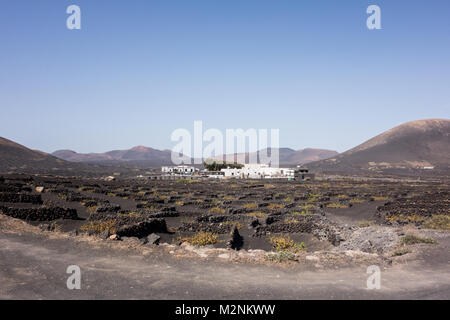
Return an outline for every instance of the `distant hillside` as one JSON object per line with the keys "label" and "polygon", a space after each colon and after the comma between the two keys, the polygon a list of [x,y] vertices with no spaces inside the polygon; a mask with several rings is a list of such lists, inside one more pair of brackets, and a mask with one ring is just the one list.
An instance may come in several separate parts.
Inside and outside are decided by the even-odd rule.
{"label": "distant hillside", "polygon": [[54,152],[53,151],[52,155],[60,159],[73,162],[92,162],[101,161],[114,160],[109,156],[105,154],[90,153],[88,154],[81,154],[71,150],[59,150]]}
{"label": "distant hillside", "polygon": [[40,151],[31,150],[10,140],[0,137],[0,172],[14,172],[18,171],[25,172],[48,172],[57,171],[62,168],[66,168],[69,164],[67,162]]}
{"label": "distant hillside", "polygon": [[41,151],[33,150],[7,139],[0,137],[0,173],[20,173],[43,174],[51,174],[69,176],[75,176],[82,175],[95,177],[116,174],[124,174],[133,175],[141,173],[135,170],[133,166],[119,166],[105,163],[99,164],[76,163],[63,160]]}
{"label": "distant hillside", "polygon": [[[126,150],[116,150],[103,153],[89,153],[87,154],[79,153],[69,150],[59,150],[52,153],[52,155],[61,159],[74,162],[101,163],[119,164],[124,163],[140,167],[145,166],[152,166],[171,165],[171,150],[159,150],[143,146],[139,146]],[[287,148],[279,148],[280,164],[291,165],[301,164],[328,158],[337,155],[336,151],[309,148],[300,150],[295,150]],[[249,162],[249,153],[244,155],[247,163]],[[256,153],[258,161],[261,150]],[[223,155],[215,158],[218,159],[223,159]],[[271,151],[269,150],[269,156]]]}
{"label": "distant hillside", "polygon": [[360,171],[371,172],[392,172],[392,173],[404,171],[419,170],[430,172],[437,171],[446,171],[450,170],[450,120],[446,119],[430,119],[409,122],[396,127],[381,134],[371,139],[356,147],[329,159],[316,162],[309,164],[310,168],[320,171],[329,172],[356,172]]}
{"label": "distant hillside", "polygon": [[165,150],[163,151],[142,146],[138,146],[127,150],[115,150],[104,153],[92,153],[84,154],[69,150],[59,150],[52,153],[52,155],[61,159],[74,162],[88,162],[95,163],[104,162],[113,163],[124,162],[137,163],[141,162],[150,166],[152,165],[157,166],[167,164],[171,164],[171,151]]}
{"label": "distant hillside", "polygon": [[[309,148],[300,150],[295,150],[288,148],[279,148],[280,165],[288,165],[307,164],[310,169],[316,172],[355,173],[422,174],[429,173],[433,174],[443,172],[447,175],[450,171],[450,119],[429,119],[409,122],[396,127],[381,134],[346,152],[339,154],[335,151]],[[5,138],[0,138],[0,172],[14,172],[67,174],[71,172],[75,175],[84,173],[97,175],[123,171],[137,173],[136,168],[146,169],[171,164],[171,150],[161,150],[140,146],[125,150],[116,150],[104,153],[81,154],[70,150],[59,150],[50,155],[43,152],[29,149]],[[271,153],[271,149],[250,153],[240,154],[248,164],[251,155],[255,156],[259,162],[261,153]],[[223,159],[223,155],[215,159]]]}
{"label": "distant hillside", "polygon": [[305,149],[298,150],[293,153],[285,158],[280,158],[280,163],[293,164],[304,164],[316,161],[330,158],[337,155],[338,151],[323,149],[305,148]]}
{"label": "distant hillside", "polygon": [[[288,148],[278,148],[279,158],[279,165],[293,165],[306,164],[315,161],[329,158],[337,155],[339,153],[332,150],[308,148],[299,150],[295,150]],[[258,162],[263,162],[260,156],[261,154],[265,155],[266,154],[270,156],[273,149],[269,147],[268,149],[264,149],[257,152],[250,153],[246,153],[234,154],[234,161],[237,161],[238,158],[244,158],[246,163],[249,163],[250,159],[257,159]],[[224,155],[213,158],[219,160],[225,160],[225,156]]]}

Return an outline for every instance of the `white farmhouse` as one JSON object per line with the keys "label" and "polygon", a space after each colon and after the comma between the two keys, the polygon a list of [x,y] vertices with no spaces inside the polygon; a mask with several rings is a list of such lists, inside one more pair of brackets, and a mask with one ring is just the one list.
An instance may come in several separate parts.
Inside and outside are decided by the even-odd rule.
{"label": "white farmhouse", "polygon": [[191,166],[181,165],[177,166],[163,166],[162,168],[162,172],[166,174],[189,175],[191,175],[196,173],[199,172],[199,169]]}
{"label": "white farmhouse", "polygon": [[220,170],[224,173],[224,178],[230,178],[253,179],[262,179],[285,178],[290,178],[294,179],[295,170],[287,168],[278,168],[270,167],[266,164],[245,164],[243,168],[237,169],[229,168]]}

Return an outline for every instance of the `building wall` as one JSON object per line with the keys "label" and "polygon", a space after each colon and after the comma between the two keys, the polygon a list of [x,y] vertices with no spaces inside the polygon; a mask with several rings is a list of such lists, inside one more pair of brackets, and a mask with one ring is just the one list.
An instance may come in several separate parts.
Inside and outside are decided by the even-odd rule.
{"label": "building wall", "polygon": [[274,168],[263,164],[261,165],[249,164],[240,169],[222,169],[226,178],[235,178],[252,179],[275,178],[294,178],[294,170],[287,168]]}
{"label": "building wall", "polygon": [[160,168],[163,173],[168,173],[173,174],[171,173],[182,174],[192,174],[199,171],[197,168],[189,166],[164,166]]}

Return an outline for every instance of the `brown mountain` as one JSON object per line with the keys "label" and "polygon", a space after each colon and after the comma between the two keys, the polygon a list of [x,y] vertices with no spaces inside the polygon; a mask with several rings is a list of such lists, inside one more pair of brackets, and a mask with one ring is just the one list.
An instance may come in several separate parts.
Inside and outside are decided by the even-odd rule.
{"label": "brown mountain", "polygon": [[[125,150],[116,150],[103,153],[89,153],[87,154],[79,153],[69,150],[61,150],[53,152],[52,155],[59,158],[67,161],[76,162],[105,163],[121,163],[125,162],[131,164],[139,166],[144,165],[151,165],[155,166],[172,164],[171,159],[171,150],[159,150],[142,146],[138,146],[131,149]],[[295,150],[287,148],[279,148],[280,164],[292,165],[314,161],[328,158],[337,155],[336,151],[320,149],[313,149],[309,148],[300,150]],[[246,163],[248,162],[249,154],[245,154]],[[260,150],[256,153],[259,161]],[[221,159],[223,155],[216,158]]]}
{"label": "brown mountain", "polygon": [[280,163],[291,164],[304,164],[316,161],[330,158],[334,156],[338,155],[338,152],[333,150],[323,149],[306,148],[304,149],[298,150],[293,153],[285,158],[280,158]]}
{"label": "brown mountain", "polygon": [[10,140],[0,137],[0,172],[14,172],[18,171],[23,172],[33,172],[56,171],[63,167],[67,167],[67,162],[46,153],[40,151],[32,150]]}
{"label": "brown mountain", "polygon": [[[293,165],[304,164],[319,160],[326,159],[337,155],[339,153],[333,150],[308,148],[304,149],[296,150],[288,148],[278,148],[279,158],[279,165]],[[272,148],[268,148],[256,152],[250,153],[244,153],[234,154],[235,162],[239,158],[245,158],[245,162],[248,163],[250,158],[257,159],[258,162],[261,162],[260,157],[261,153],[271,155]],[[225,160],[227,156],[222,155],[214,158],[214,159],[219,160]]]}
{"label": "brown mountain", "polygon": [[[11,173],[48,174],[78,176],[78,175],[95,177],[116,174],[129,175],[133,176],[141,173],[134,164],[130,162],[108,163],[105,161],[101,163],[84,163],[67,161],[41,151],[36,150],[32,150],[24,146],[7,139],[0,137],[0,173]],[[67,151],[60,151],[64,155],[71,155],[75,152]],[[149,168],[145,167],[146,171]]]}
{"label": "brown mountain", "polygon": [[97,153],[81,154],[71,150],[59,150],[54,152],[53,151],[52,155],[60,159],[73,162],[94,162],[99,161],[114,160],[113,158],[105,154]]}
{"label": "brown mountain", "polygon": [[371,139],[356,147],[329,159],[308,164],[311,169],[327,172],[353,172],[357,171],[388,172],[419,170],[425,172],[442,171],[446,171],[450,170],[450,120],[446,119],[429,119],[409,122],[396,127],[381,134]]}
{"label": "brown mountain", "polygon": [[76,152],[71,150],[59,150],[52,153],[52,155],[64,160],[73,162],[108,163],[115,163],[126,162],[132,164],[144,164],[150,166],[157,166],[165,164],[171,164],[171,150],[159,150],[142,146],[138,146],[127,150],[115,150],[103,153],[89,153],[85,154]]}

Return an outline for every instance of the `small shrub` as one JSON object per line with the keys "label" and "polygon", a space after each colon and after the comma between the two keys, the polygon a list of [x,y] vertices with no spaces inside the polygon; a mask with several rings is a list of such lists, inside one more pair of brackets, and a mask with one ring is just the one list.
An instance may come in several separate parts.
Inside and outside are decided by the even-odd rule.
{"label": "small shrub", "polygon": [[285,206],[282,204],[270,203],[272,204],[269,204],[267,208],[271,210],[283,209]]}
{"label": "small shrub", "polygon": [[344,204],[338,203],[329,203],[331,204],[327,204],[326,207],[329,208],[349,208],[349,206]]}
{"label": "small shrub", "polygon": [[246,215],[260,218],[265,218],[266,216],[266,214],[262,212],[258,211],[253,212],[249,213]]}
{"label": "small shrub", "polygon": [[98,207],[99,206],[89,206],[91,207],[87,207],[86,210],[90,213],[95,213],[97,211]]}
{"label": "small shrub", "polygon": [[372,197],[374,201],[385,201],[389,200],[389,198],[384,196],[374,196]]}
{"label": "small shrub", "polygon": [[424,221],[425,219],[424,217],[419,215],[413,214],[409,215],[392,215],[387,217],[386,220],[391,223],[395,222],[404,223],[419,223]]}
{"label": "small shrub", "polygon": [[374,221],[362,221],[358,223],[358,225],[361,229],[362,228],[368,227],[374,225]]}
{"label": "small shrub", "polygon": [[288,251],[281,251],[281,252],[266,254],[264,257],[265,260],[271,262],[275,262],[279,263],[289,261],[296,261],[297,259],[295,253]]}
{"label": "small shrub", "polygon": [[413,235],[410,235],[412,234],[404,236],[401,240],[401,244],[406,245],[411,245],[423,243],[428,244],[435,244],[436,242],[437,241],[431,238],[426,238]]}
{"label": "small shrub", "polygon": [[137,217],[135,218],[140,217],[141,217],[141,214],[136,212],[130,212],[128,213],[119,213],[118,216]]}
{"label": "small shrub", "polygon": [[225,214],[226,210],[223,208],[218,207],[215,207],[211,208],[207,211],[210,213]]}
{"label": "small shrub", "polygon": [[269,239],[269,240],[272,245],[276,251],[283,251],[287,250],[296,251],[301,251],[305,249],[305,245],[303,242],[299,243],[295,243],[289,236],[280,236],[278,237],[274,236]]}
{"label": "small shrub", "polygon": [[291,214],[296,215],[309,215],[313,214],[309,211],[310,208],[314,208],[314,206],[310,204],[305,204],[307,205],[300,206],[301,211],[295,211],[291,212]]}
{"label": "small shrub", "polygon": [[244,204],[243,207],[247,209],[253,209],[258,207],[259,206],[255,203],[246,203],[248,204]]}
{"label": "small shrub", "polygon": [[109,229],[110,233],[116,233],[117,229],[116,225],[116,221],[112,219],[104,221],[91,221],[81,226],[80,229],[81,231],[86,232],[92,231],[96,233],[101,233]]}
{"label": "small shrub", "polygon": [[227,225],[236,226],[238,230],[240,230],[244,227],[243,226],[240,222],[232,221],[226,221],[222,223],[224,224],[222,225]]}
{"label": "small shrub", "polygon": [[450,230],[450,216],[444,215],[432,215],[432,217],[427,220],[423,225],[424,228],[435,229],[446,230]]}
{"label": "small shrub", "polygon": [[185,241],[191,244],[192,245],[197,245],[202,246],[214,244],[218,242],[218,235],[210,232],[200,232],[190,237],[181,239],[181,241]]}
{"label": "small shrub", "polygon": [[401,249],[397,249],[392,255],[393,257],[405,255],[405,254],[410,253],[410,251],[406,249],[402,248]]}
{"label": "small shrub", "polygon": [[308,211],[310,210],[306,209],[305,210],[299,211],[292,211],[291,214],[294,215],[300,216],[311,215],[312,213]]}
{"label": "small shrub", "polygon": [[153,206],[147,206],[142,209],[144,209],[150,211],[157,211],[161,210],[157,207]]}
{"label": "small shrub", "polygon": [[310,195],[307,201],[310,202],[314,202],[318,201],[321,195],[319,194],[310,194]]}

